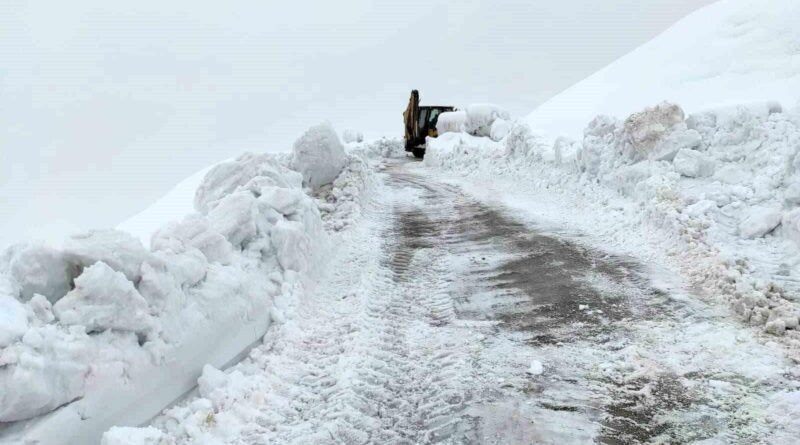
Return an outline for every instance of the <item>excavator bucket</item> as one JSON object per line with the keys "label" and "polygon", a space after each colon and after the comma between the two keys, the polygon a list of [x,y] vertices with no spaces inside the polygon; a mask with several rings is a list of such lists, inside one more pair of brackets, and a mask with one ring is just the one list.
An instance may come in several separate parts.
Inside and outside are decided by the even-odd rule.
{"label": "excavator bucket", "polygon": [[407,109],[403,112],[405,127],[405,133],[406,149],[409,149],[409,143],[415,139],[415,128],[418,117],[419,109],[419,95],[418,90],[412,90]]}

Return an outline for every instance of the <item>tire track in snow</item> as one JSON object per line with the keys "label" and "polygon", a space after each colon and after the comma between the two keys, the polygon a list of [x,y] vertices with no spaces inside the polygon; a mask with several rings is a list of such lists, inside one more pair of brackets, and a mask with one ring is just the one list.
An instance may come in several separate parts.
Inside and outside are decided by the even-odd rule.
{"label": "tire track in snow", "polygon": [[[718,364],[697,366],[704,371],[689,376],[668,360],[642,356],[643,348],[674,353],[688,337],[675,334],[710,316],[651,287],[634,262],[594,252],[568,240],[536,233],[497,210],[468,198],[456,188],[408,172],[405,166],[394,166],[384,178],[385,183],[360,222],[342,240],[321,284],[298,304],[294,318],[265,337],[265,342],[229,372],[243,374],[215,392],[169,411],[154,423],[168,432],[170,443],[272,444],[565,443],[644,443],[660,440],[676,442],[711,437],[720,430],[737,440],[752,438],[763,432],[752,417],[761,397],[753,378],[736,374],[736,368],[721,374]],[[735,386],[734,392],[716,397],[709,393],[708,378]],[[681,360],[715,353],[694,345],[677,355]],[[526,373],[533,358],[542,361],[543,374]]]}

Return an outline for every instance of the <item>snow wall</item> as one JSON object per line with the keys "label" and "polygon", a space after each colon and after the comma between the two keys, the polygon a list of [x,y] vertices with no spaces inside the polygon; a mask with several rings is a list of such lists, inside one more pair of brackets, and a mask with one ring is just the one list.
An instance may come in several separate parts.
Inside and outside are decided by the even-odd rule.
{"label": "snow wall", "polygon": [[[114,425],[138,426],[195,386],[204,364],[223,368],[260,340],[270,325],[291,316],[294,302],[327,248],[329,232],[342,229],[358,215],[361,194],[370,180],[363,153],[345,154],[340,142],[315,138],[315,147],[298,142],[305,155],[314,150],[331,150],[317,159],[340,158],[340,169],[332,173],[330,163],[318,166],[306,157],[303,167],[311,171],[326,171],[328,181],[315,175],[317,190],[303,188],[304,176],[290,167],[292,156],[245,154],[234,160],[223,162],[191,178],[126,225],[142,231],[169,215],[168,202],[186,206],[188,183],[196,183],[192,213],[164,225],[151,234],[149,250],[137,238],[119,230],[99,230],[71,237],[59,247],[23,242],[0,253],[0,422],[6,423],[0,433],[3,443],[98,444],[102,433]],[[301,141],[322,131],[315,127]]]}

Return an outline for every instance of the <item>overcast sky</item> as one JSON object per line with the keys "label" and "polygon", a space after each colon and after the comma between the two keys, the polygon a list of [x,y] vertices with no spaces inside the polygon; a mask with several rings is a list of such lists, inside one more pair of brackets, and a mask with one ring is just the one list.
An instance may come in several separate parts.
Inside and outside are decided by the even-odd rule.
{"label": "overcast sky", "polygon": [[113,226],[142,209],[187,176],[209,164],[248,151],[284,151],[310,125],[329,119],[337,129],[357,129],[369,136],[402,136],[402,114],[410,89],[420,89],[422,102],[461,105],[476,102],[495,102],[522,116],[541,102],[648,40],[684,15],[712,0],[670,0],[426,1],[378,2],[373,0],[263,1],[141,0],[121,3],[95,0],[59,2],[5,0],[0,3],[0,247],[28,237],[55,240],[77,230]]}

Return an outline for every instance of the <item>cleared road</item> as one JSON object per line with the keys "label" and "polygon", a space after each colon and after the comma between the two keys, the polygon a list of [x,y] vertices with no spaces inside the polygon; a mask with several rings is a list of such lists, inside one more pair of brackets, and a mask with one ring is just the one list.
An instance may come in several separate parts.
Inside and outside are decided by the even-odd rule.
{"label": "cleared road", "polygon": [[[652,272],[631,259],[612,256],[584,247],[576,240],[537,231],[503,210],[472,199],[455,187],[431,179],[414,162],[402,161],[391,165],[379,174],[382,179],[362,220],[336,249],[325,277],[298,307],[293,321],[270,334],[234,371],[243,370],[242,389],[219,395],[212,425],[238,419],[224,443],[334,443],[357,444],[475,443],[520,444],[543,443],[681,443],[709,439],[708,443],[778,443],[789,438],[764,416],[770,395],[793,380],[791,372],[782,372],[779,354],[755,339],[741,327],[692,298],[651,284]],[[172,423],[169,413],[154,421],[176,443],[191,443],[203,434]]]}

